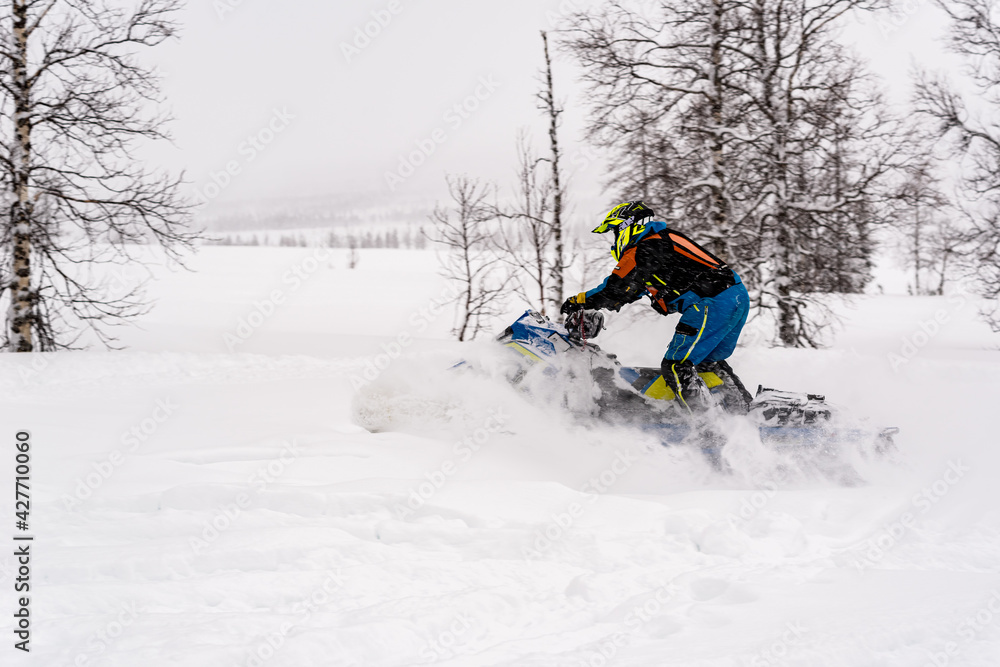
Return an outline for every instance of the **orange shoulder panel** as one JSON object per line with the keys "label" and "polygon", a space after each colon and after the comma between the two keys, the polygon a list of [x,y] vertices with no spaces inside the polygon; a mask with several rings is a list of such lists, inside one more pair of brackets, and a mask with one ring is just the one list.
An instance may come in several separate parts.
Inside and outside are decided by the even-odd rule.
{"label": "orange shoulder panel", "polygon": [[682,237],[671,233],[669,236],[674,243],[679,253],[713,268],[718,268],[719,264],[710,256],[693,243]]}
{"label": "orange shoulder panel", "polygon": [[713,263],[711,264],[690,253],[689,253],[682,248],[675,248],[677,253],[695,261],[706,266],[710,268],[718,268],[718,265]]}
{"label": "orange shoulder panel", "polygon": [[625,251],[618,264],[614,270],[613,275],[623,278],[627,276],[636,266],[635,253],[635,246]]}

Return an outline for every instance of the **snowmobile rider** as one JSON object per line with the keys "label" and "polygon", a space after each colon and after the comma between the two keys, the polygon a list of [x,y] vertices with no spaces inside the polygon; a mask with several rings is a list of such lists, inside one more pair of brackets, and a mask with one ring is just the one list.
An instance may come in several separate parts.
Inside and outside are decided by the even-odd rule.
{"label": "snowmobile rider", "polygon": [[712,404],[699,373],[713,372],[722,380],[727,404],[745,412],[752,398],[726,361],[733,352],[749,312],[749,296],[740,278],[726,263],[680,232],[668,228],[664,222],[650,220],[655,213],[641,201],[628,201],[615,207],[592,233],[615,232],[611,252],[618,263],[612,273],[598,287],[566,299],[560,313],[569,314],[580,309],[608,309],[617,311],[624,305],[648,295],[654,310],[663,315],[681,312],[681,317],[662,361],[661,370],[664,380],[688,411],[705,409]]}

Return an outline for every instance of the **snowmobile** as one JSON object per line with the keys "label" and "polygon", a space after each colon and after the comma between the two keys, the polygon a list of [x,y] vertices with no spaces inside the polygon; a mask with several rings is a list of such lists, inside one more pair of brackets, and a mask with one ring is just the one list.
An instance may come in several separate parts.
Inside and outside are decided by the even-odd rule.
{"label": "snowmobile", "polygon": [[755,426],[764,445],[777,450],[800,450],[828,454],[845,444],[855,444],[879,456],[894,450],[893,436],[899,431],[895,428],[868,429],[856,425],[844,426],[837,410],[820,395],[783,391],[759,386],[748,407],[741,391],[712,371],[699,373],[709,393],[709,410],[695,416],[679,402],[657,368],[623,366],[615,357],[592,342],[604,327],[604,315],[598,311],[577,311],[569,317],[565,326],[529,309],[496,338],[514,356],[506,373],[508,382],[543,400],[558,394],[564,407],[576,413],[588,413],[601,421],[631,425],[655,434],[665,447],[691,442],[700,448],[714,465],[722,467],[720,454],[726,440],[713,423],[726,419],[745,419]]}

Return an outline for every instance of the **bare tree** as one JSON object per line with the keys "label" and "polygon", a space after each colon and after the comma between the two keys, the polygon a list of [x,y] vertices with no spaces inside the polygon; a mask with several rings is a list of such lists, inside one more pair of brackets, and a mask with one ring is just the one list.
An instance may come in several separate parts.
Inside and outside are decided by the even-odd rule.
{"label": "bare tree", "polygon": [[750,114],[756,124],[756,138],[752,141],[764,202],[757,214],[762,235],[766,272],[760,288],[761,306],[775,313],[778,341],[785,346],[815,346],[821,343],[832,313],[816,295],[827,292],[857,292],[870,278],[872,243],[871,227],[889,220],[892,178],[907,159],[902,130],[868,79],[863,67],[835,39],[836,27],[848,10],[874,8],[875,3],[862,0],[793,0],[781,3],[755,0],[750,4],[746,75]]}
{"label": "bare tree", "polygon": [[572,253],[567,251],[565,230],[563,224],[565,213],[565,186],[561,166],[562,157],[558,132],[563,109],[556,99],[548,35],[543,30],[542,37],[545,68],[542,73],[542,88],[537,97],[540,109],[547,116],[549,146],[548,157],[540,157],[536,154],[526,131],[520,130],[516,139],[517,161],[517,188],[512,204],[494,207],[495,216],[502,221],[497,238],[497,247],[500,256],[510,271],[510,280],[513,290],[544,315],[555,311],[565,295],[566,273],[573,261]]}
{"label": "bare tree", "polygon": [[357,268],[360,259],[360,255],[357,248],[358,244],[357,239],[353,234],[349,234],[348,239],[347,267],[352,270]]}
{"label": "bare tree", "polygon": [[95,263],[119,263],[131,260],[136,244],[158,244],[174,259],[197,237],[187,230],[188,211],[177,195],[179,180],[144,169],[133,157],[138,142],[165,138],[164,119],[146,110],[160,99],[156,78],[134,58],[134,49],[155,46],[177,33],[171,17],[180,7],[179,0],[140,0],[130,11],[105,0],[10,0],[1,4],[9,12],[0,25],[0,126],[2,186],[10,213],[0,236],[4,265],[10,268],[0,284],[9,300],[5,343],[13,351],[50,350],[71,345],[76,338],[64,339],[82,323],[90,326],[106,344],[112,340],[100,324],[116,324],[145,310],[139,288],[116,296],[87,274]]}
{"label": "bare tree", "polygon": [[453,208],[437,206],[431,217],[433,228],[429,235],[430,240],[441,245],[445,251],[442,268],[443,275],[457,285],[458,320],[452,332],[459,341],[472,340],[482,331],[486,318],[498,314],[501,301],[506,289],[506,280],[502,277],[498,260],[493,251],[494,245],[490,223],[494,220],[492,209],[487,202],[491,190],[476,179],[461,176],[447,178]]}
{"label": "bare tree", "polygon": [[735,84],[740,74],[738,59],[743,20],[738,0],[664,0],[647,13],[635,7],[636,3],[615,0],[594,11],[573,16],[565,44],[584,66],[586,81],[590,84],[593,102],[590,136],[600,144],[616,150],[613,182],[628,199],[639,195],[698,230],[707,238],[710,249],[723,258],[735,258],[747,239],[741,239],[742,221],[734,200],[746,195],[735,190],[729,170],[743,137],[738,130],[742,122],[740,90]]}
{"label": "bare tree", "polygon": [[1000,110],[1000,23],[993,0],[940,0],[936,2],[951,19],[949,47],[965,59],[966,72],[976,93],[972,101],[957,92],[946,78],[923,72],[917,74],[915,101],[917,111],[934,122],[938,136],[945,141],[962,166],[960,189],[964,203],[960,208],[967,227],[959,255],[967,270],[980,284],[982,294],[989,302],[983,314],[994,330],[1000,332],[1000,254],[1000,128],[993,119]]}
{"label": "bare tree", "polygon": [[542,170],[544,159],[536,157],[526,132],[521,130],[517,138],[517,189],[512,206],[494,206],[491,214],[501,222],[495,240],[499,257],[508,268],[511,288],[544,315],[555,293],[553,277],[558,273],[551,253],[555,234],[551,214],[553,181]]}
{"label": "bare tree", "polygon": [[538,97],[543,111],[549,118],[549,132],[552,206],[551,229],[553,249],[550,266],[551,282],[549,297],[553,305],[559,304],[565,295],[565,273],[571,262],[567,256],[563,226],[564,208],[564,186],[561,173],[561,154],[558,135],[561,114],[563,110],[556,100],[547,32],[542,31],[545,64],[544,79],[545,85]]}
{"label": "bare tree", "polygon": [[584,66],[594,96],[590,136],[617,151],[613,180],[627,198],[649,195],[655,208],[678,225],[696,230],[712,250],[738,268],[753,296],[756,313],[774,313],[778,343],[795,346],[818,344],[830,314],[818,293],[859,291],[867,280],[871,265],[871,226],[885,220],[888,182],[902,155],[897,129],[859,63],[835,40],[837,25],[848,10],[874,7],[878,0],[663,0],[638,8],[639,3],[616,0],[573,17],[566,42]]}
{"label": "bare tree", "polygon": [[898,194],[900,204],[897,208],[897,229],[901,236],[901,250],[906,266],[913,271],[913,282],[911,292],[916,295],[927,294],[941,295],[955,260],[961,257],[963,250],[969,239],[968,232],[957,223],[960,213],[949,201],[941,189],[941,180],[934,171],[933,161],[926,155],[914,163]]}

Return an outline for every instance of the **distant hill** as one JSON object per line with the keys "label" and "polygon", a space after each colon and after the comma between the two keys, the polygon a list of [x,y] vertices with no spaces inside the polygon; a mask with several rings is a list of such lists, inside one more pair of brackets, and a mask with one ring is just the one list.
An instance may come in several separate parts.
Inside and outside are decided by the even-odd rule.
{"label": "distant hill", "polygon": [[307,228],[328,228],[366,224],[424,224],[436,203],[430,199],[388,199],[382,194],[313,197],[213,205],[196,213],[196,221],[209,232],[227,232],[265,230],[299,230]]}

